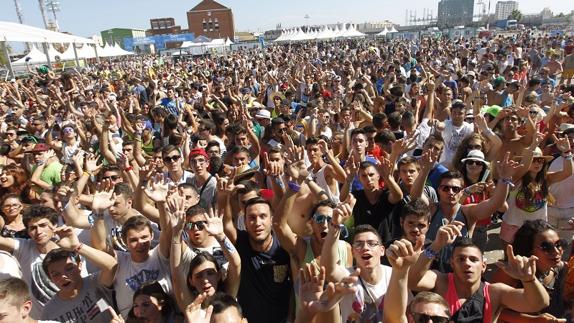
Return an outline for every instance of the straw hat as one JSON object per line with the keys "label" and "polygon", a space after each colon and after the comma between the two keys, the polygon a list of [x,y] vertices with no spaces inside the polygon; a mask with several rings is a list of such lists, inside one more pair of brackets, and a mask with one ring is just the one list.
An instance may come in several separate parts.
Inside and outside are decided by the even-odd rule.
{"label": "straw hat", "polygon": [[473,160],[482,162],[487,168],[488,166],[489,168],[490,164],[489,162],[485,160],[485,157],[483,152],[479,150],[472,150],[468,152],[467,157],[462,159],[461,162],[464,163],[469,160]]}

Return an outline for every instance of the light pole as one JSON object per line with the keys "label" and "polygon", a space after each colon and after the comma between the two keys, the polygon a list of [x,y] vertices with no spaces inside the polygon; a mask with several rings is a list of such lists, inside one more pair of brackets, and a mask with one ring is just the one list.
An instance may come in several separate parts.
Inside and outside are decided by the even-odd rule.
{"label": "light pole", "polygon": [[43,21],[45,28],[48,29],[48,24],[47,20],[45,6],[46,8],[45,1],[43,0],[38,0],[39,5]]}
{"label": "light pole", "polygon": [[56,13],[57,12],[61,11],[60,2],[56,0],[49,0],[46,4],[47,9],[51,11],[53,15],[54,19],[54,23],[55,25],[56,31],[59,31],[59,26]]}

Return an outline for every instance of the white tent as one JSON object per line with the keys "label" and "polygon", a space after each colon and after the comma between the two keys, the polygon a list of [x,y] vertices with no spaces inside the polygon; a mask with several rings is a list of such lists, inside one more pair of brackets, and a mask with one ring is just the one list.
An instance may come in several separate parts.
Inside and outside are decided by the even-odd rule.
{"label": "white tent", "polygon": [[[89,44],[84,44],[82,48],[77,50],[79,59],[80,58],[85,58],[87,59],[96,57],[94,46],[88,45]],[[99,57],[99,53],[98,51],[98,55]]]}
{"label": "white tent", "polygon": [[385,35],[389,33],[389,31],[386,26],[385,26],[383,30],[375,36],[387,36]]}
{"label": "white tent", "polygon": [[0,21],[0,41],[23,42],[50,43],[85,43],[94,44],[93,40],[86,38],[47,30],[17,23]]}
{"label": "white tent", "polygon": [[50,58],[51,61],[55,61],[57,56],[60,60],[61,58],[62,53],[61,53],[54,48],[52,44],[49,44],[48,47],[48,54]]}
{"label": "white tent", "polygon": [[39,64],[47,62],[47,58],[45,54],[36,48],[36,46],[32,45],[29,53],[23,57],[16,61],[12,62],[13,65],[25,65],[26,63],[26,59],[29,58],[28,64]]}
{"label": "white tent", "polygon": [[227,38],[225,42],[225,45],[228,46],[235,44],[228,38]]}
{"label": "white tent", "polygon": [[393,25],[390,31],[389,29],[389,33],[394,33],[398,32],[394,26]]}
{"label": "white tent", "polygon": [[353,25],[351,25],[348,30],[347,30],[343,36],[344,37],[352,38],[355,37],[364,37],[365,35],[365,34],[357,30],[355,26]]}
{"label": "white tent", "polygon": [[[66,50],[61,54],[60,55],[60,59],[64,61],[67,60],[74,60],[75,58],[74,50],[73,48],[74,44],[70,44]],[[80,54],[78,50],[78,58],[81,59]]]}

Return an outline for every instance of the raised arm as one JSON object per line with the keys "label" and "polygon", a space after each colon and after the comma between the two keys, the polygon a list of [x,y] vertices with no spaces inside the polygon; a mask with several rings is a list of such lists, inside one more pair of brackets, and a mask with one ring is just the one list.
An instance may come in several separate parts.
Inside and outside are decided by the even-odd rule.
{"label": "raised arm", "polygon": [[117,267],[117,262],[116,258],[102,251],[96,249],[79,241],[77,236],[73,233],[73,228],[65,225],[55,229],[54,231],[60,238],[56,243],[62,248],[70,251],[74,251],[96,266],[100,271],[98,275],[98,280],[99,284],[110,288],[113,284]]}
{"label": "raised arm", "polygon": [[183,208],[181,203],[173,202],[169,201],[168,206],[169,210],[168,214],[172,228],[170,259],[170,267],[175,299],[181,311],[184,311],[186,307],[193,299],[192,295],[186,284],[187,278],[185,274],[186,271],[181,268],[181,261],[183,253],[187,248],[186,244],[182,239],[183,229],[186,221],[185,208]]}
{"label": "raised arm", "polygon": [[568,178],[572,175],[573,168],[572,161],[572,155],[570,143],[568,137],[562,137],[558,139],[554,134],[553,138],[556,143],[556,147],[560,150],[563,156],[563,167],[561,171],[549,173],[547,174],[548,184],[559,182]]}
{"label": "raised arm", "polygon": [[394,169],[394,163],[383,157],[379,159],[377,167],[379,172],[384,180],[386,186],[389,190],[389,202],[392,204],[396,204],[400,202],[403,198],[403,193],[400,187],[396,182],[392,174]]}
{"label": "raised arm", "polygon": [[342,266],[337,263],[339,257],[338,254],[337,247],[340,234],[347,219],[352,216],[353,208],[356,202],[355,198],[351,195],[349,195],[343,204],[342,202],[337,208],[333,210],[333,217],[326,237],[324,241],[321,256],[321,262],[325,267],[327,280],[333,282],[338,282],[348,276],[347,270]]}
{"label": "raised arm", "polygon": [[237,230],[233,222],[233,218],[231,210],[231,196],[236,188],[233,183],[233,179],[231,179],[224,177],[220,177],[216,174],[217,182],[217,212],[221,214],[222,212],[222,218],[224,229],[225,234],[230,240],[235,245],[237,238]]}

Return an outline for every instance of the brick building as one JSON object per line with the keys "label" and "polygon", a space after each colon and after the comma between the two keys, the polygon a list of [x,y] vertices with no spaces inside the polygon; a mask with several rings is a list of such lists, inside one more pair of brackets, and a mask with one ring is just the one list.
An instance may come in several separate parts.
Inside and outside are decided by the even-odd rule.
{"label": "brick building", "polygon": [[202,0],[199,4],[187,12],[189,32],[194,33],[197,35],[203,35],[212,38],[227,38],[234,39],[234,25],[233,14],[231,9],[213,0]]}
{"label": "brick building", "polygon": [[151,28],[146,31],[146,34],[150,36],[156,35],[171,34],[177,34],[182,33],[181,26],[175,24],[175,18],[155,18],[150,20],[150,24]]}

